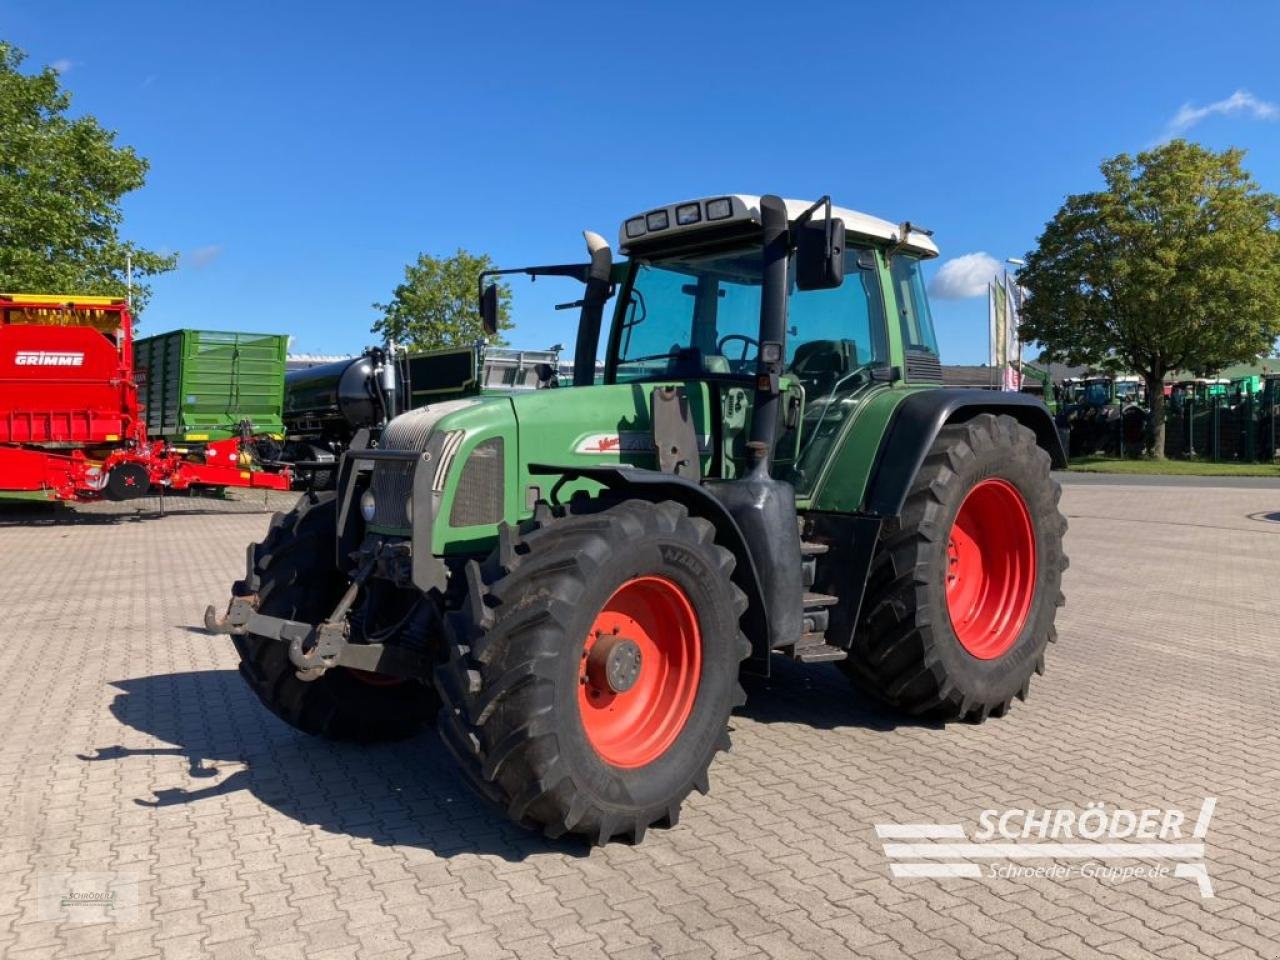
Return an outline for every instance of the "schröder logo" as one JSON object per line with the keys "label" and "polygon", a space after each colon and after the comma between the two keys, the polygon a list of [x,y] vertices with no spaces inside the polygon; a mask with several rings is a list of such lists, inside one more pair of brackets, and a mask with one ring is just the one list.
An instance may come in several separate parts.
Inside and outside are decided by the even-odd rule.
{"label": "schr\u00f6der logo", "polygon": [[[1002,879],[1065,879],[1082,876],[1114,883],[1132,879],[1194,878],[1202,897],[1214,897],[1204,858],[1206,836],[1217,798],[1206,798],[1192,826],[1182,809],[1149,808],[1137,810],[1110,808],[1099,802],[1083,808],[982,810],[972,842],[962,823],[876,824],[876,836],[881,839],[894,877],[956,877]],[[1066,862],[1032,866],[1016,862],[1034,859]],[[1115,863],[1126,860],[1150,861],[1147,865]]]}
{"label": "schr\u00f6der logo", "polygon": [[46,351],[17,351],[15,355],[15,364],[21,366],[81,367],[84,360],[84,354],[80,352]]}

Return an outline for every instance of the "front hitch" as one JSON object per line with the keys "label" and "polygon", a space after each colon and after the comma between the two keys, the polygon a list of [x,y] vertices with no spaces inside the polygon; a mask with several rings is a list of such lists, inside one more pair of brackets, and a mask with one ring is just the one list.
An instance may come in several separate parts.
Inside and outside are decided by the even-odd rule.
{"label": "front hitch", "polygon": [[299,680],[309,682],[318,679],[328,670],[338,666],[400,678],[429,680],[434,664],[429,658],[401,646],[351,642],[348,615],[362,585],[373,566],[371,558],[360,569],[330,616],[318,625],[265,615],[258,611],[259,599],[256,595],[236,596],[231,599],[226,613],[220,618],[211,604],[205,611],[204,624],[209,633],[234,635],[251,634],[288,644],[288,654]]}

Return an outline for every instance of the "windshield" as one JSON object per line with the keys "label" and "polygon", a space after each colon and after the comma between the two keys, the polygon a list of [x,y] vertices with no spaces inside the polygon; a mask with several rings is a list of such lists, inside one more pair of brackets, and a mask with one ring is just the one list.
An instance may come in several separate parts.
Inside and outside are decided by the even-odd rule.
{"label": "windshield", "polygon": [[[707,375],[754,375],[760,318],[761,254],[759,246],[741,250],[653,262],[637,261],[616,322],[616,382],[667,377],[683,379]],[[787,366],[811,395],[824,393],[859,370],[887,362],[882,300],[871,251],[852,247],[846,251],[846,276],[843,285],[831,290],[797,291],[789,274]]]}

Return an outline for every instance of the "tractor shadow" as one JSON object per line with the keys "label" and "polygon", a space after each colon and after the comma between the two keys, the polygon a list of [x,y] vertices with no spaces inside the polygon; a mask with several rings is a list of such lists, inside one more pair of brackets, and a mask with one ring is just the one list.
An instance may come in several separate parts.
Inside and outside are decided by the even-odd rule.
{"label": "tractor shadow", "polygon": [[851,727],[882,732],[903,728],[942,729],[943,723],[908,716],[867,695],[850,682],[834,664],[802,664],[774,655],[769,679],[744,675],[743,685],[747,695],[747,704],[735,711],[735,715],[760,723],[788,723],[826,730]]}
{"label": "tractor shadow", "polygon": [[408,740],[389,744],[337,743],[309,737],[288,727],[261,706],[234,669],[164,674],[113,681],[118,692],[109,710],[122,725],[170,745],[139,748],[108,744],[78,757],[86,763],[131,763],[137,758],[173,757],[174,766],[156,765],[157,776],[173,784],[154,788],[152,794],[133,798],[135,805],[153,808],[189,804],[243,792],[296,821],[330,832],[367,838],[380,845],[406,845],[428,849],[443,858],[465,853],[486,854],[517,862],[542,853],[588,856],[590,847],[571,841],[552,841],[518,826],[473,793],[457,773],[455,762],[431,728]]}
{"label": "tractor shadow", "polygon": [[[143,758],[173,758],[174,763],[152,765],[162,785],[132,801],[140,807],[157,808],[189,804],[243,792],[292,819],[332,833],[363,837],[381,845],[405,845],[427,849],[444,858],[464,853],[493,855],[513,863],[546,853],[586,857],[591,848],[577,841],[553,841],[510,822],[503,813],[475,795],[458,774],[455,761],[431,728],[408,740],[389,744],[355,744],[311,738],[292,729],[263,709],[234,669],[161,674],[113,681],[117,693],[108,709],[121,724],[161,744],[142,748],[110,743],[78,756],[85,763],[131,763]],[[794,723],[828,730],[848,726],[887,732],[901,726],[926,726],[894,712],[858,693],[836,669],[827,665],[805,666],[776,658],[771,679],[746,678],[748,702],[734,715],[760,723]]]}
{"label": "tractor shadow", "polygon": [[96,526],[159,521],[169,517],[241,515],[269,515],[280,507],[248,502],[211,498],[167,496],[162,505],[155,496],[122,503],[71,504],[58,502],[50,503],[28,503],[0,505],[0,527],[41,527]]}

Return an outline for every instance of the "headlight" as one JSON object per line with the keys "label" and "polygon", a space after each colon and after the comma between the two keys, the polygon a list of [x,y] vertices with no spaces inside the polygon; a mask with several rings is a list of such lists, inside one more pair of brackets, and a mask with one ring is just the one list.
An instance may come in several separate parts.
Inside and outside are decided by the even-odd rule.
{"label": "headlight", "polygon": [[411,494],[406,498],[404,509],[406,518],[409,524],[412,525],[413,521],[413,495]]}
{"label": "headlight", "polygon": [[732,200],[729,198],[718,198],[720,199],[711,200],[706,203],[706,212],[708,220],[718,220],[730,218],[732,214]]}
{"label": "headlight", "polygon": [[366,490],[362,495],[360,499],[360,510],[362,516],[367,523],[373,522],[376,510],[376,501],[372,490]]}
{"label": "headlight", "polygon": [[654,231],[666,229],[669,225],[669,217],[666,210],[659,210],[646,215],[645,221],[648,231]]}
{"label": "headlight", "polygon": [[701,219],[700,208],[697,202],[678,206],[676,209],[676,221],[678,225],[690,225],[698,223]]}

